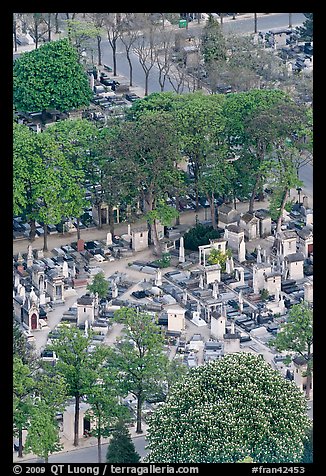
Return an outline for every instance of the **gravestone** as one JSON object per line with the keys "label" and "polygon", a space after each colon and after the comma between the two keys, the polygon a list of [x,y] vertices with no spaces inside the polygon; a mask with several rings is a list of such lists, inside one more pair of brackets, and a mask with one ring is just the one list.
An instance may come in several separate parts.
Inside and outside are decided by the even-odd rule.
{"label": "gravestone", "polygon": [[158,268],[156,274],[155,285],[158,286],[162,286],[162,273],[160,268]]}
{"label": "gravestone", "polygon": [[106,245],[108,246],[112,245],[113,241],[112,243],[112,235],[109,231],[107,234],[106,241]]}
{"label": "gravestone", "polygon": [[64,278],[68,278],[69,274],[68,265],[67,261],[64,261],[62,267],[62,273],[64,277]]}
{"label": "gravestone", "polygon": [[39,260],[44,258],[44,254],[43,250],[38,250],[37,253],[37,259]]}
{"label": "gravestone", "polygon": [[184,239],[182,236],[180,239],[179,257],[179,263],[181,263],[185,262],[185,256],[184,243]]}
{"label": "gravestone", "polygon": [[83,239],[79,239],[77,242],[77,251],[79,252],[84,251],[84,247],[85,243]]}

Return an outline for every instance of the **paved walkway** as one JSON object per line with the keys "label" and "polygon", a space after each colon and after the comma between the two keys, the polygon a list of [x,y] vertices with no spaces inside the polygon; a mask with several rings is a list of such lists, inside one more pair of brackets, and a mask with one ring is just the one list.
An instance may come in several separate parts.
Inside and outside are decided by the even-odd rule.
{"label": "paved walkway", "polygon": [[[54,234],[48,235],[48,250],[78,241],[76,233],[56,233]],[[205,209],[201,208],[198,213],[193,210],[181,212],[180,217],[180,224],[189,224],[194,225],[196,222],[196,215],[199,221],[210,220],[210,213],[209,208]],[[85,241],[96,240],[100,241],[105,240],[109,229],[108,225],[104,225],[102,229],[95,228],[91,229],[85,229],[81,230],[81,238]],[[13,240],[13,254],[17,254],[19,252],[26,253],[30,242],[26,237],[26,239]],[[124,222],[119,224],[115,225],[115,235],[121,235],[127,233],[128,227],[128,222]],[[41,250],[43,247],[43,237],[37,237],[32,243],[33,249]],[[265,200],[260,202],[256,201],[254,205],[254,209],[264,208],[268,208],[268,201]],[[237,205],[237,210],[244,212],[248,211],[249,204],[240,202]],[[142,217],[131,225],[131,229],[135,228],[142,224],[146,223],[146,219]],[[46,255],[51,255],[49,251]]]}

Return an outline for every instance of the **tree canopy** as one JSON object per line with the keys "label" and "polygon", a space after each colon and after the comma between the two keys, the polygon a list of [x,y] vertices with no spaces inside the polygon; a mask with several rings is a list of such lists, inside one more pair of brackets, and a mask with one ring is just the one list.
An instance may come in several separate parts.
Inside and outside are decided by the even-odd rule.
{"label": "tree canopy", "polygon": [[17,110],[25,112],[49,110],[54,109],[61,111],[65,111],[89,105],[92,94],[88,79],[79,62],[77,52],[67,39],[55,41],[49,42],[30,52],[25,52],[15,61],[13,69],[13,102]]}
{"label": "tree canopy", "polygon": [[247,353],[235,353],[191,370],[181,381],[174,384],[165,402],[150,418],[148,434],[149,450],[147,461],[166,463],[213,463],[236,462],[250,456],[255,462],[266,463],[299,462],[303,455],[306,431],[311,425],[306,413],[306,404],[304,398],[294,383],[287,380],[259,356]]}

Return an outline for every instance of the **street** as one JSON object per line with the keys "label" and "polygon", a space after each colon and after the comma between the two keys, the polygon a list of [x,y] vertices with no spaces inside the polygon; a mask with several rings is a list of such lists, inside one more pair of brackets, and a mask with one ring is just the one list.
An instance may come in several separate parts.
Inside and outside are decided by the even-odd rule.
{"label": "street", "polygon": [[[277,13],[257,18],[257,24],[258,30],[268,30],[272,28],[279,28],[288,27],[289,13]],[[223,30],[226,32],[232,32],[242,34],[254,32],[254,19],[248,18],[240,19],[240,17],[233,21],[223,22]],[[129,78],[129,65],[127,60],[124,46],[121,41],[117,41],[117,69],[120,75]],[[131,52],[131,59],[133,70],[133,83],[138,86],[144,87],[144,72],[135,53]],[[161,91],[158,79],[158,68],[154,65],[149,74],[149,79],[148,86],[149,93],[157,92]],[[102,39],[102,63],[112,66],[112,49],[106,37]],[[293,26],[298,26],[304,21],[304,17],[303,13],[292,13],[292,22]],[[200,33],[204,25],[203,21],[199,26],[196,22],[188,28],[190,32],[196,32]],[[164,91],[174,91],[172,85],[166,80]],[[186,86],[184,92],[188,92]]]}

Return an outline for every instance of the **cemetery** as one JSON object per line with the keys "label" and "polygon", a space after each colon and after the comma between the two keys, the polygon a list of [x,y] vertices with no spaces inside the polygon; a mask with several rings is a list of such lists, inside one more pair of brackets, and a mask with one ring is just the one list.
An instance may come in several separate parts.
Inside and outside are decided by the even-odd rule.
{"label": "cemetery", "polygon": [[[151,314],[165,334],[167,356],[181,360],[188,369],[235,352],[250,352],[262,354],[266,360],[286,378],[293,379],[302,391],[304,382],[304,365],[295,354],[290,364],[283,363],[287,353],[280,354],[268,346],[270,339],[277,334],[280,325],[286,321],[288,312],[292,306],[304,300],[313,304],[313,277],[305,275],[304,266],[308,261],[312,267],[312,220],[300,230],[291,228],[291,218],[287,223],[288,229],[273,235],[268,210],[260,210],[251,217],[221,205],[231,219],[226,219],[222,238],[210,239],[210,244],[199,246],[196,252],[184,248],[184,234],[190,226],[178,225],[159,234],[163,248],[169,255],[169,267],[160,269],[153,254],[147,226],[128,225],[127,234],[113,237],[108,231],[106,240],[85,242],[81,240],[54,249],[45,256],[43,252],[29,246],[25,253],[13,257],[13,303],[14,317],[27,335],[32,336],[37,344],[38,335],[48,335],[38,351],[46,355],[48,344],[58,336],[57,329],[62,325],[76,326],[87,334],[90,328],[94,333],[92,345],[114,345],[112,319],[116,310],[122,307],[132,307]],[[100,299],[85,289],[96,274],[103,271],[109,285],[107,296]],[[72,436],[71,413],[68,406],[62,423],[65,439]],[[212,251],[227,256],[224,263],[211,264]],[[58,317],[54,326],[52,319],[55,313]],[[309,244],[302,242],[309,236]],[[149,414],[153,410],[147,402]],[[247,229],[250,222],[254,228]]]}

